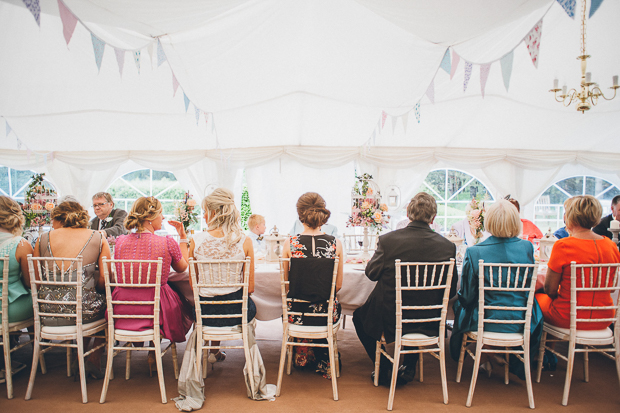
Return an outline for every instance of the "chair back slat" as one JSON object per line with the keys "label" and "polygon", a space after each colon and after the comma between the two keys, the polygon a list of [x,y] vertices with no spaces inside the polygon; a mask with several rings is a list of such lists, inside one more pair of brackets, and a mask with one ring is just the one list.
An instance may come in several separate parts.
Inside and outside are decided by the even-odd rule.
{"label": "chair back slat", "polygon": [[[611,294],[620,291],[620,263],[602,264],[578,264],[572,260],[571,265],[570,321],[571,333],[577,330],[577,323],[599,323],[603,322],[616,323],[616,327],[620,325],[620,299],[616,305],[610,306],[593,306],[589,300],[590,305],[578,305],[578,297],[582,294],[599,294],[607,292]],[[583,312],[588,312],[591,316],[593,311],[606,311],[610,311],[611,315],[607,317],[603,316],[591,317],[584,318]],[[615,315],[612,313],[615,309]]]}
{"label": "chair back slat", "polygon": [[3,266],[1,283],[2,285],[2,292],[0,296],[0,312],[2,324],[4,326],[8,326],[8,284],[9,270],[9,266],[10,256],[6,255],[0,258],[0,263],[1,261]]}
{"label": "chair back slat", "polygon": [[[531,318],[534,296],[534,292],[538,271],[538,264],[485,263],[484,260],[479,260],[479,299],[478,332],[484,331],[487,324],[512,324],[523,327],[524,340],[529,340]],[[509,293],[521,296],[522,300],[526,305],[515,305],[515,301],[505,305],[501,303],[487,304],[485,297],[486,292],[501,293]],[[496,319],[487,318],[485,314],[488,314],[486,310],[501,311],[518,311],[523,312],[523,319]],[[480,341],[483,334],[479,334]]]}
{"label": "chair back slat", "polygon": [[[445,335],[445,322],[447,314],[447,309],[455,259],[443,262],[422,262],[418,263],[408,262],[402,262],[398,258],[395,262],[396,308],[396,337],[402,337],[402,324],[409,324],[439,322],[439,340],[443,342]],[[403,305],[403,292],[439,291],[443,289],[443,294],[440,302],[434,304],[424,305]],[[413,310],[441,310],[440,315],[421,318],[409,318],[403,317],[403,311],[411,311]],[[405,268],[406,278],[402,278],[403,268]],[[413,280],[410,274],[413,269],[414,275]]]}

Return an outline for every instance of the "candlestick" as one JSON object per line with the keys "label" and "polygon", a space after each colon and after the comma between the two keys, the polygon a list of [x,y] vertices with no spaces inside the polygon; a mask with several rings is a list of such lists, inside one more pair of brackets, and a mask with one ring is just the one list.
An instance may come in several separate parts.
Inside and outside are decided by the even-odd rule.
{"label": "candlestick", "polygon": [[559,80],[556,78],[555,80],[554,78],[553,89],[558,89],[559,84]]}

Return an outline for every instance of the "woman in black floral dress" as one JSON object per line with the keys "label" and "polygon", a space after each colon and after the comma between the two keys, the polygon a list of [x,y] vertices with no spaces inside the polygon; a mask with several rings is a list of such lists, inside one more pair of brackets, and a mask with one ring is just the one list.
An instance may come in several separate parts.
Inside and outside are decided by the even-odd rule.
{"label": "woman in black floral dress", "polygon": [[[285,266],[285,277],[290,281],[288,297],[308,301],[308,303],[294,302],[289,304],[289,311],[299,312],[303,314],[289,316],[289,323],[300,325],[326,325],[326,317],[305,316],[307,314],[327,312],[332,280],[333,268],[333,259],[339,257],[336,285],[337,292],[342,286],[344,260],[341,243],[335,238],[320,231],[321,226],[326,223],[330,215],[330,211],[326,209],[324,199],[317,193],[310,192],[302,195],[297,202],[297,212],[305,230],[300,234],[291,234],[290,242],[284,245],[283,257],[291,259],[289,268]],[[294,354],[294,364],[298,367],[312,368],[325,377],[330,379],[330,369],[328,348],[296,346]],[[334,307],[333,322],[338,323],[341,313],[341,307],[336,297]]]}

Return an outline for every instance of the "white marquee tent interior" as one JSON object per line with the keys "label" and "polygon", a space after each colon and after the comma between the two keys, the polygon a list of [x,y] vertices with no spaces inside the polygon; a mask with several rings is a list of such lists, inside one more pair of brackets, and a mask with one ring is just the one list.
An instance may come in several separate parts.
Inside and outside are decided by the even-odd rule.
{"label": "white marquee tent interior", "polygon": [[[482,181],[495,197],[511,194],[521,200],[523,216],[531,215],[536,198],[552,183],[577,174],[601,177],[620,187],[620,98],[601,102],[584,114],[554,101],[551,89],[555,78],[570,89],[580,82],[580,3],[573,20],[556,0],[208,0],[40,0],[40,26],[22,0],[0,0],[0,166],[44,172],[61,194],[73,194],[88,206],[91,194],[105,189],[121,175],[142,168],[170,171],[200,199],[209,184],[235,188],[238,198],[243,169],[253,210],[266,216],[269,224],[288,229],[296,216],[294,204],[300,194],[311,189],[324,195],[338,227],[344,227],[355,171],[371,173],[381,188],[396,184],[405,200],[415,193],[428,173],[435,168],[452,168],[467,172]],[[606,0],[587,22],[588,71],[609,97],[612,75],[620,74],[620,1]],[[536,68],[524,39],[538,23],[541,35]],[[99,69],[94,46],[105,43]],[[67,31],[77,17],[75,29],[67,44]],[[451,60],[442,68],[446,51]]]}

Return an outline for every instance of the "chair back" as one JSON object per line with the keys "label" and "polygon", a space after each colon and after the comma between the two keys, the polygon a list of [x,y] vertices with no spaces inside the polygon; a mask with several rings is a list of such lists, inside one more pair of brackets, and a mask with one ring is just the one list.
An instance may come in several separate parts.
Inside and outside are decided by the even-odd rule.
{"label": "chair back", "polygon": [[[160,303],[161,277],[163,260],[160,256],[157,260],[108,259],[103,257],[103,270],[105,281],[107,308],[109,337],[113,338],[115,320],[122,319],[153,319],[154,339],[159,343],[160,337]],[[112,298],[112,292],[113,288],[125,288],[137,290],[153,290],[153,299],[131,300],[117,300]],[[140,306],[152,306],[153,310],[152,314],[117,314],[114,310],[115,305]]]}
{"label": "chair back", "polygon": [[[30,275],[32,296],[34,309],[35,331],[40,332],[42,317],[48,317],[74,319],[78,336],[82,336],[82,286],[83,260],[81,255],[75,258],[47,257],[34,257],[29,254],[27,258]],[[64,290],[62,294],[54,294],[54,291]],[[70,300],[64,300],[69,296]]]}
{"label": "chair back", "polygon": [[[280,258],[281,291],[283,315],[283,322],[285,329],[289,321],[289,316],[302,315],[302,313],[288,310],[288,304],[293,302],[310,303],[310,301],[305,300],[292,297],[288,297],[288,293],[290,285],[290,273],[287,280],[286,272],[291,266],[291,258]],[[325,313],[307,313],[303,314],[306,317],[327,317],[327,321],[328,331],[331,331],[333,324],[334,303],[336,284],[338,269],[339,257],[336,257],[333,261],[333,265],[330,290],[328,302],[328,311]],[[300,263],[310,259],[308,258],[294,258]],[[325,262],[329,262],[328,259],[322,259]]]}
{"label": "chair back", "polygon": [[[402,336],[403,324],[416,324],[434,322],[439,322],[439,334],[440,342],[444,341],[447,310],[455,260],[453,258],[448,261],[440,262],[401,262],[400,258],[395,261],[396,309],[396,335],[397,339]],[[406,295],[410,292],[422,292],[432,295],[432,293],[439,298],[436,303],[425,305],[403,305],[403,291]],[[429,317],[411,318],[403,317],[403,311],[416,311],[415,315],[432,315]],[[435,317],[437,313],[441,314]]]}
{"label": "chair back", "polygon": [[[523,326],[523,334],[524,342],[529,342],[531,318],[538,268],[538,264],[484,263],[484,260],[479,260],[479,291],[478,340],[482,340],[482,333],[489,324],[497,324],[510,325]],[[486,318],[490,311],[498,311],[523,312],[523,317],[518,319],[508,319],[508,317]],[[486,293],[500,296],[506,294],[513,295],[509,300],[497,301],[490,303],[485,298]],[[519,301],[513,297],[522,297]],[[517,305],[521,303],[525,305]]]}
{"label": "chair back", "polygon": [[0,262],[2,262],[3,268],[2,273],[2,277],[1,281],[2,289],[0,296],[0,313],[2,326],[8,328],[9,321],[8,320],[8,288],[9,266],[10,256],[6,255],[0,258]]}
{"label": "chair back", "polygon": [[[364,248],[363,247],[364,234],[343,234],[342,237],[344,248],[347,254],[362,252]],[[368,234],[369,244],[369,250],[372,251],[376,250],[376,246],[378,238],[376,234]]]}
{"label": "chair back", "polygon": [[[237,318],[241,318],[242,332],[247,329],[248,292],[249,284],[249,274],[251,262],[250,257],[240,260],[196,260],[192,258],[189,259],[190,280],[192,281],[196,316],[196,328],[200,330],[208,319]],[[237,300],[216,300],[208,301],[199,294],[201,289],[208,289],[212,291],[220,289],[224,292],[241,289],[242,287],[242,298]],[[201,308],[201,304],[212,305],[241,304],[241,314],[202,314]],[[241,273],[243,275],[240,280]]]}
{"label": "chair back", "polygon": [[[609,322],[615,324],[615,335],[619,334],[618,328],[620,328],[620,300],[617,305],[604,306],[578,305],[577,297],[582,294],[592,294],[608,292],[612,295],[620,290],[620,263],[606,264],[577,264],[574,260],[571,263],[571,289],[570,312],[570,323],[571,335],[576,334],[577,327],[577,323]],[[606,311],[609,316],[602,314],[596,314],[596,311]],[[585,313],[591,314],[591,318],[584,317]],[[615,309],[615,315],[611,315]]]}

